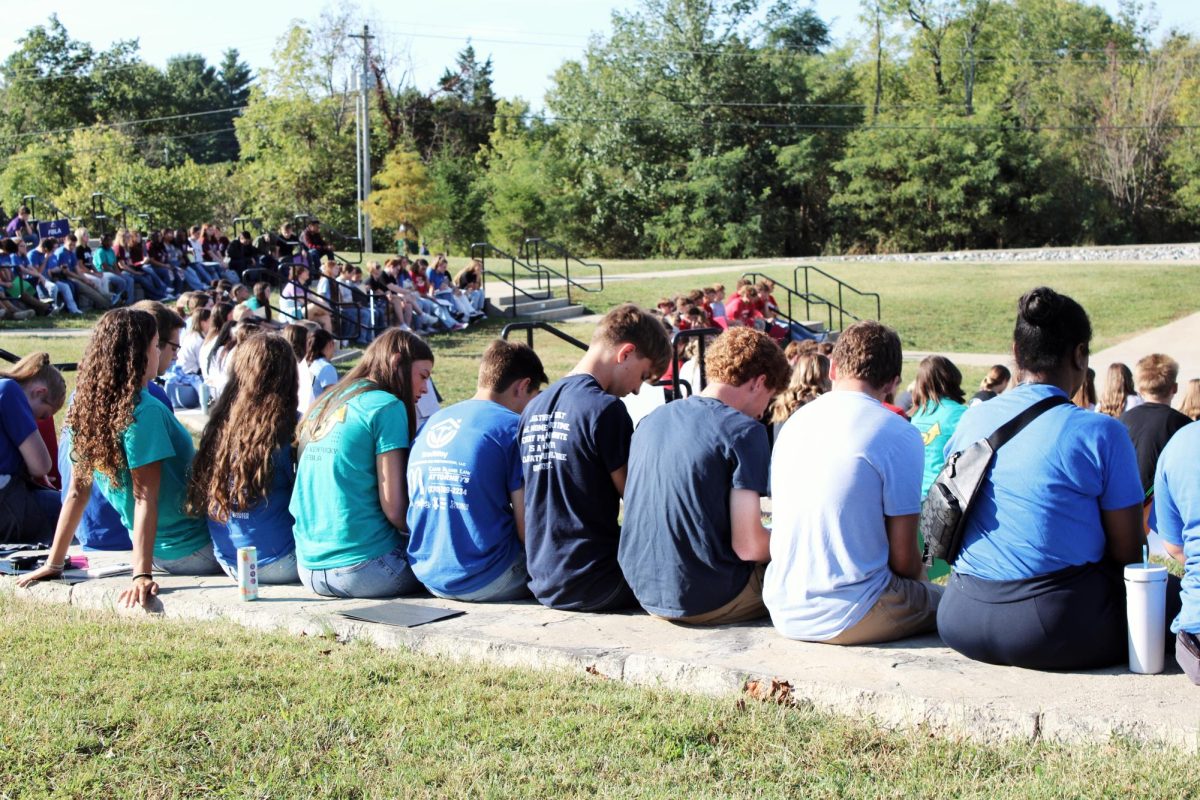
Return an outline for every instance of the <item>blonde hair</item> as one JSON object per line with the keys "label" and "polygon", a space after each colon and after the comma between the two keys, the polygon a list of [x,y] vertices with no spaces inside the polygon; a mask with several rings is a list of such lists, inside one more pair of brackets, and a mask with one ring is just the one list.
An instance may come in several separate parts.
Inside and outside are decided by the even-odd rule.
{"label": "blonde hair", "polygon": [[51,406],[60,407],[65,400],[66,392],[65,381],[61,373],[51,362],[49,354],[45,352],[34,352],[21,359],[9,370],[0,372],[0,378],[7,378],[23,386],[34,381],[43,383],[49,391],[47,401]]}
{"label": "blonde hair", "polygon": [[816,353],[801,355],[792,372],[788,387],[774,400],[771,422],[776,424],[786,421],[797,409],[831,389],[830,377],[830,362],[828,358]]}
{"label": "blonde hair", "polygon": [[1179,409],[1179,411],[1193,420],[1200,419],[1200,379],[1193,378],[1188,381]]}
{"label": "blonde hair", "polygon": [[1138,392],[1157,399],[1163,399],[1169,396],[1178,379],[1179,363],[1169,356],[1159,353],[1154,353],[1144,357],[1135,364],[1135,379]]}
{"label": "blonde hair", "polygon": [[1124,363],[1111,363],[1108,369],[1104,391],[1099,401],[1097,408],[1099,412],[1118,419],[1125,410],[1126,397],[1136,393],[1131,372]]}

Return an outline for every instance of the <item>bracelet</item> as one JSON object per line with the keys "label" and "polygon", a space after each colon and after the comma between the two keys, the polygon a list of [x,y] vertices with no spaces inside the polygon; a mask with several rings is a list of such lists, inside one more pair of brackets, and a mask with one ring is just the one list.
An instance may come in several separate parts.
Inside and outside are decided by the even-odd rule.
{"label": "bracelet", "polygon": [[153,577],[152,573],[145,572],[143,573],[139,573],[132,575],[131,581],[135,581],[140,578],[146,578],[153,581]]}
{"label": "bracelet", "polygon": [[53,571],[59,572],[63,572],[68,562],[64,561],[58,564],[52,564],[48,561],[43,565],[47,568]]}

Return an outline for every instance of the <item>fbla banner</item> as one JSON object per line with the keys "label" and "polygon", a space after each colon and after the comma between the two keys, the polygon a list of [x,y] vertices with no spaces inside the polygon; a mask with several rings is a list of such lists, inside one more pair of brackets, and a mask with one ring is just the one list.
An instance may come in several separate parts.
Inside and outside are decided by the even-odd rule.
{"label": "fbla banner", "polygon": [[40,238],[53,237],[57,239],[65,238],[70,231],[70,223],[68,219],[59,219],[61,220],[43,221],[38,222],[38,232]]}

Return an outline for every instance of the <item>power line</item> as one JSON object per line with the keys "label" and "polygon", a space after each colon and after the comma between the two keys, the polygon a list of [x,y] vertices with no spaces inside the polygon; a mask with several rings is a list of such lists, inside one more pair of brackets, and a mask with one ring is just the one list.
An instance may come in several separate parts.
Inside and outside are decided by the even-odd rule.
{"label": "power line", "polygon": [[81,131],[116,128],[129,127],[159,122],[185,119],[234,112],[242,111],[250,106],[247,105],[219,109],[135,120],[107,123],[101,123],[40,131],[35,131],[12,134],[12,138],[25,138],[42,135],[46,136]]}

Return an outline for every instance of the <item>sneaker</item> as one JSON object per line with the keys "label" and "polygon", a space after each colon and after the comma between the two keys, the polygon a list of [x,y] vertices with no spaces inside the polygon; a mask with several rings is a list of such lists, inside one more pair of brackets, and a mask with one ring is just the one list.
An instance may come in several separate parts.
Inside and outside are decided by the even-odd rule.
{"label": "sneaker", "polygon": [[14,312],[11,316],[13,320],[23,321],[35,316],[35,311],[31,309],[24,309]]}
{"label": "sneaker", "polygon": [[449,330],[453,332],[467,329],[467,325],[463,323],[458,323],[449,329]]}

